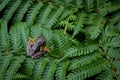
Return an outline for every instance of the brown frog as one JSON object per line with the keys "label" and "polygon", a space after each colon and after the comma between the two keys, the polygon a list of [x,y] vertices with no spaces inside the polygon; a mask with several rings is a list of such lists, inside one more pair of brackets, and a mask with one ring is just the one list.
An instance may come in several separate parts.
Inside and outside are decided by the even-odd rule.
{"label": "brown frog", "polygon": [[40,36],[36,39],[36,40],[32,38],[29,39],[27,47],[27,55],[32,57],[33,58],[38,58],[45,54],[45,53],[49,51],[49,50],[46,46],[46,42],[44,37]]}

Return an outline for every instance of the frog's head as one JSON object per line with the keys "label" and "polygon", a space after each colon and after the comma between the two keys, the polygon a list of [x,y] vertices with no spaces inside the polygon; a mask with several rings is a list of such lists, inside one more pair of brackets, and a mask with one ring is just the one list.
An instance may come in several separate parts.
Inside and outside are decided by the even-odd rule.
{"label": "frog's head", "polygon": [[45,46],[46,45],[46,41],[44,37],[40,36],[36,39],[36,41],[38,44],[38,46]]}

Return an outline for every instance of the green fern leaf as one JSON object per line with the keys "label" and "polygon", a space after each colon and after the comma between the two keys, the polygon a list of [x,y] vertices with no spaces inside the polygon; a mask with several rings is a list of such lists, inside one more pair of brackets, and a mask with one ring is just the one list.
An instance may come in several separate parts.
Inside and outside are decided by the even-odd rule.
{"label": "green fern leaf", "polygon": [[75,23],[75,28],[73,33],[73,37],[80,32],[83,27],[84,22],[85,24],[86,18],[86,14],[84,12],[80,12],[82,13],[78,14],[78,18]]}
{"label": "green fern leaf", "polygon": [[21,2],[21,0],[12,0],[10,4],[8,6],[4,13],[3,17],[2,18],[8,21],[12,18],[12,16],[15,11],[19,6]]}
{"label": "green fern leaf", "polygon": [[30,77],[32,76],[33,68],[35,64],[31,58],[26,58],[24,62],[22,63],[21,68],[22,69],[20,69],[23,74]]}
{"label": "green fern leaf", "polygon": [[23,56],[19,56],[21,57],[15,57],[15,59],[10,63],[9,68],[8,68],[4,77],[5,80],[12,80],[12,77],[13,79],[17,71],[20,67],[22,62],[24,61],[25,57]]}
{"label": "green fern leaf", "polygon": [[86,79],[86,78],[94,75],[99,73],[103,70],[107,69],[108,64],[107,63],[104,59],[100,59],[90,64],[88,64],[80,68],[73,71],[67,75],[67,80],[82,80]]}
{"label": "green fern leaf", "polygon": [[24,17],[24,16],[31,4],[30,5],[31,1],[27,0],[28,1],[22,1],[21,4],[16,11],[13,19],[13,23],[18,22],[20,22]]}
{"label": "green fern leaf", "polygon": [[14,55],[10,54],[6,56],[2,56],[1,55],[2,59],[0,63],[0,80],[4,80],[4,75],[9,65],[11,60],[12,60],[13,56]]}
{"label": "green fern leaf", "polygon": [[36,24],[32,26],[31,29],[31,37],[36,38],[41,35],[42,35],[42,32],[43,28],[38,25],[40,24]]}
{"label": "green fern leaf", "polygon": [[109,70],[105,70],[107,71],[101,73],[97,76],[95,80],[114,80],[111,73],[113,73]]}
{"label": "green fern leaf", "polygon": [[116,11],[120,9],[120,4],[119,6],[120,1],[118,0],[112,2],[111,6],[108,11],[109,11],[109,13]]}
{"label": "green fern leaf", "polygon": [[62,56],[65,51],[66,53],[66,50],[70,48],[72,43],[71,39],[70,41],[70,36],[63,34],[63,31],[55,31],[54,35],[54,39],[55,43],[53,44],[55,44],[55,48],[58,49],[55,51],[59,51],[57,52],[62,53]]}
{"label": "green fern leaf", "polygon": [[119,16],[120,12],[116,12],[118,13],[113,14],[110,18],[108,22],[111,26],[112,26],[118,22],[120,21],[120,14]]}
{"label": "green fern leaf", "polygon": [[101,33],[104,26],[104,18],[102,17],[96,17],[94,21],[94,23],[91,27],[90,25],[86,31],[86,33],[90,35],[90,39],[96,39],[100,34]]}
{"label": "green fern leaf", "polygon": [[6,21],[1,19],[0,22],[0,50],[2,50],[6,51],[10,49],[10,42],[7,28],[7,22]]}
{"label": "green fern leaf", "polygon": [[36,80],[41,80],[42,76],[42,74],[49,60],[48,58],[44,58],[42,59],[37,61],[37,63],[35,65],[33,73],[33,78],[31,79]]}
{"label": "green fern leaf", "polygon": [[45,21],[44,27],[51,28],[54,24],[55,23],[56,23],[58,19],[62,12],[63,12],[64,8],[63,6],[60,6],[59,10],[58,8],[56,12],[52,13],[52,15],[50,15],[50,16],[46,22]]}
{"label": "green fern leaf", "polygon": [[15,51],[19,51],[20,50],[22,46],[21,45],[21,34],[20,36],[21,33],[19,23],[15,23],[17,24],[14,24],[10,30],[10,38],[12,46],[12,49]]}
{"label": "green fern leaf", "polygon": [[10,0],[1,0],[0,3],[0,12],[3,10]]}
{"label": "green fern leaf", "polygon": [[75,4],[72,4],[79,8],[82,8],[83,7],[82,3],[83,5],[83,0],[74,0],[73,3]]}
{"label": "green fern leaf", "polygon": [[43,73],[42,80],[53,80],[54,79],[54,75],[57,68],[57,64],[60,62],[57,60],[56,60],[52,61],[52,62],[48,64]]}
{"label": "green fern leaf", "polygon": [[97,59],[102,57],[103,56],[99,53],[92,53],[94,54],[89,54],[85,56],[81,56],[80,58],[73,58],[73,60],[71,60],[71,64],[69,68],[69,70],[72,70],[80,67],[87,64],[91,63],[92,61],[96,61]]}
{"label": "green fern leaf", "polygon": [[20,25],[19,29],[21,34],[21,38],[22,40],[21,41],[24,49],[26,52],[26,49],[29,37],[29,29],[26,23],[18,23],[19,27]]}
{"label": "green fern leaf", "polygon": [[65,80],[66,79],[66,75],[67,71],[66,73],[69,63],[69,61],[63,61],[65,62],[61,62],[58,66],[56,73],[55,77],[56,75],[56,79],[54,80]]}
{"label": "green fern leaf", "polygon": [[39,2],[40,3],[34,4],[33,3],[32,9],[31,7],[27,14],[26,18],[25,22],[26,21],[28,25],[30,25],[34,24],[34,19],[35,21],[36,16],[39,12],[39,11],[43,5],[43,4]]}
{"label": "green fern leaf", "polygon": [[87,44],[87,45],[79,47],[79,48],[77,47],[73,47],[69,49],[68,50],[66,53],[66,55],[61,59],[65,59],[65,58],[79,56],[89,54],[98,49],[98,45],[94,44]]}
{"label": "green fern leaf", "polygon": [[84,7],[84,8],[86,12],[90,12],[94,10],[94,0],[83,0],[84,5],[83,3]]}
{"label": "green fern leaf", "polygon": [[38,24],[42,26],[45,22],[50,14],[50,13],[52,10],[54,6],[50,4],[44,9],[46,10],[42,10],[44,11],[40,13],[42,14],[39,15],[37,20],[36,23],[40,23]]}
{"label": "green fern leaf", "polygon": [[16,73],[16,74],[12,80],[28,80],[29,78],[29,77],[20,73]]}

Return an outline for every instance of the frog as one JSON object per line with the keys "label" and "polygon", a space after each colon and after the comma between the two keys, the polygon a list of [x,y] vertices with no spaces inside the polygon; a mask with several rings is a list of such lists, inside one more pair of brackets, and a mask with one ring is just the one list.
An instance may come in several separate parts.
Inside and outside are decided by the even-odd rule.
{"label": "frog", "polygon": [[49,51],[49,50],[46,46],[46,41],[44,37],[42,36],[38,36],[40,37],[35,38],[37,39],[31,38],[30,37],[28,42],[27,49],[27,56],[31,56],[34,60],[34,58],[38,58],[45,54],[45,53]]}

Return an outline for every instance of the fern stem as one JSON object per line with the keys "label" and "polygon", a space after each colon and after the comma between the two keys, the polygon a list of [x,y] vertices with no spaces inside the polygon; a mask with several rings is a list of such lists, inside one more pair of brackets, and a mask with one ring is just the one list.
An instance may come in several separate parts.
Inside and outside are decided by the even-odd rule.
{"label": "fern stem", "polygon": [[68,21],[67,19],[66,24],[64,29],[64,33],[65,35],[67,31]]}

